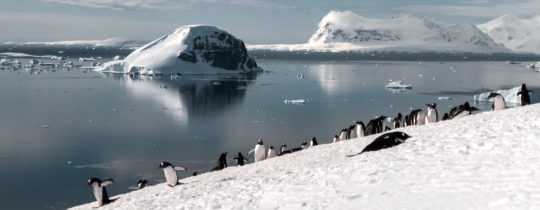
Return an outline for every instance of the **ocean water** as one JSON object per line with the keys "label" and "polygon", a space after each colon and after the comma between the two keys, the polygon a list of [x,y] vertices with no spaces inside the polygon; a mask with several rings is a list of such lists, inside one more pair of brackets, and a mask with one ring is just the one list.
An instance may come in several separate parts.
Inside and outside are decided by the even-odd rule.
{"label": "ocean water", "polygon": [[[234,165],[232,159],[237,152],[247,153],[260,137],[267,145],[295,147],[313,137],[317,137],[320,143],[327,143],[338,130],[357,120],[366,121],[377,115],[393,116],[398,112],[405,113],[414,108],[422,108],[425,103],[438,102],[441,114],[452,106],[468,101],[472,103],[472,95],[482,91],[513,87],[525,83],[534,91],[532,95],[533,102],[539,101],[540,74],[525,68],[523,64],[510,65],[504,62],[458,62],[318,61],[258,60],[265,72],[255,76],[225,76],[139,77],[115,76],[77,69],[67,70],[59,68],[41,72],[0,70],[0,180],[4,180],[0,190],[2,209],[58,209],[93,201],[93,197],[86,181],[89,177],[112,178],[116,181],[108,190],[111,195],[128,192],[138,179],[147,179],[153,184],[163,182],[162,173],[158,166],[161,159],[189,168],[188,172],[178,172],[183,176],[189,176],[195,171],[202,173],[213,167],[220,153],[228,151],[230,164]],[[413,85],[412,90],[395,92],[384,89],[389,80],[400,80]],[[295,99],[303,99],[306,103],[298,104],[283,103]],[[475,106],[487,109],[491,104],[482,103]],[[438,100],[440,96],[450,97],[452,100]],[[25,64],[29,61],[20,59]]]}

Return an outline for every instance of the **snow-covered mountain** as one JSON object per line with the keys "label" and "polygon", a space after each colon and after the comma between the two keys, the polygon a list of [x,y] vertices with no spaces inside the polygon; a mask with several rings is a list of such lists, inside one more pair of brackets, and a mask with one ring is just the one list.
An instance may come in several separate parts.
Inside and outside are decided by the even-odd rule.
{"label": "snow-covered mountain", "polygon": [[67,48],[72,47],[105,47],[124,48],[126,49],[139,47],[143,44],[139,41],[130,40],[122,38],[107,38],[109,39],[97,40],[78,40],[62,41],[40,42],[6,42],[2,45],[26,46],[33,46],[37,47],[41,46],[46,47],[63,47]]}
{"label": "snow-covered mountain", "polygon": [[496,43],[488,36],[473,25],[448,25],[439,23],[426,18],[418,17],[410,15],[406,15],[395,17],[388,19],[375,19],[363,17],[349,11],[330,11],[320,22],[317,31],[314,33],[306,44],[292,45],[287,46],[283,45],[252,46],[253,49],[259,49],[292,50],[318,50],[318,49],[338,51],[357,50],[364,50],[422,52],[470,52],[479,53],[510,52],[503,46]]}
{"label": "snow-covered mountain", "polygon": [[164,36],[139,48],[126,57],[123,61],[114,61],[107,63],[98,70],[107,72],[126,73],[157,74],[155,73],[184,73],[201,74],[224,73],[243,73],[261,70],[255,60],[249,56],[246,48],[243,42],[227,32],[218,28],[213,26],[197,25],[187,25],[176,29],[173,33]]}
{"label": "snow-covered mountain", "polygon": [[508,48],[517,52],[524,52],[540,54],[540,15],[527,18],[521,18],[510,15],[504,15],[486,23],[478,25],[478,28],[489,35],[494,40],[498,43],[505,45]]}

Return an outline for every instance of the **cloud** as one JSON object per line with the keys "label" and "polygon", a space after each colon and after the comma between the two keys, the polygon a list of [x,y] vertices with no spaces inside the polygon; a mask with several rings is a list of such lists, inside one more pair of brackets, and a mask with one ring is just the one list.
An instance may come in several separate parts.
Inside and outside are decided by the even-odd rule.
{"label": "cloud", "polygon": [[437,5],[431,4],[424,4],[412,5],[400,8],[399,10],[407,12],[427,14],[470,17],[479,17],[486,18],[497,17],[505,14],[509,14],[521,16],[527,15],[538,14],[540,10],[540,1],[536,0],[515,0],[511,1],[477,0],[470,0],[456,4],[442,4]]}
{"label": "cloud", "polygon": [[77,6],[83,7],[96,8],[121,9],[135,9],[139,8],[144,9],[188,8],[195,4],[211,4],[232,5],[236,5],[248,7],[272,7],[287,8],[286,5],[279,4],[271,0],[40,0],[49,3],[53,3]]}

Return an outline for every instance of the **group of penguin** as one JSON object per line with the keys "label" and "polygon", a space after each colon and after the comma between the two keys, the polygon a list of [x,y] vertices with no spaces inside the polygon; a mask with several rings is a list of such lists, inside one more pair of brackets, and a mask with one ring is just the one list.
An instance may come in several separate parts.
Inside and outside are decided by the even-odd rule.
{"label": "group of penguin", "polygon": [[[367,126],[361,121],[357,121],[352,125],[339,131],[333,138],[332,143],[380,133],[394,129],[402,127],[435,123],[439,121],[439,116],[436,103],[426,104],[426,109],[414,109],[408,114],[404,116],[400,113],[390,120],[391,127],[385,125],[386,116],[379,116],[368,121]],[[309,143],[303,142],[299,147],[288,149],[286,144],[281,145],[280,150],[276,151],[274,147],[270,146],[267,151],[262,139],[259,138],[253,149],[248,152],[248,155],[253,154],[254,163],[267,159],[295,152],[318,145],[317,137],[313,137]],[[388,132],[376,138],[359,153],[346,156],[350,158],[365,152],[380,150],[398,145],[402,143],[411,136],[403,132],[397,131],[395,132]],[[114,182],[112,179],[101,180],[98,178],[93,177],[88,180],[88,185],[92,187],[93,193],[99,207],[112,202],[107,193],[106,187]],[[174,187],[179,184],[177,171],[186,171],[187,168],[180,166],[176,166],[166,161],[162,161],[158,167],[162,170],[164,175],[166,184],[170,187]],[[465,116],[470,115],[480,110],[466,102],[450,109],[450,111],[444,114],[441,120],[448,120]],[[502,95],[493,92],[487,98],[493,99],[492,110],[501,110],[507,108],[505,100]],[[531,103],[529,93],[533,92],[527,89],[526,84],[522,84],[519,92],[517,93],[520,97],[522,106],[527,105]],[[217,164],[211,171],[221,170],[227,167],[227,152],[220,154]],[[234,159],[237,165],[243,166],[248,160],[240,151]],[[142,189],[148,184],[147,180],[142,179],[137,182],[135,189]],[[198,172],[194,172],[193,175],[198,175]]]}

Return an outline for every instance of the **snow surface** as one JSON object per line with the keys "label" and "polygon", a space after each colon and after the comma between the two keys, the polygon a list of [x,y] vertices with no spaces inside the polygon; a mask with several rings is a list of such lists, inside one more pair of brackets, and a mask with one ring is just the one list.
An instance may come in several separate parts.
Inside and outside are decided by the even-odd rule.
{"label": "snow surface", "polygon": [[498,43],[505,45],[508,48],[517,52],[540,53],[540,15],[534,16],[527,18],[521,18],[511,15],[504,15],[483,24],[478,25],[478,28],[487,34]]}
{"label": "snow surface", "polygon": [[518,97],[517,93],[521,91],[521,86],[517,86],[512,88],[492,91],[488,91],[483,93],[473,95],[473,99],[476,101],[483,101],[487,102],[488,101],[493,102],[493,99],[488,99],[489,95],[494,92],[502,95],[505,100],[506,103],[509,104],[517,105],[521,104],[521,100],[519,95]]}
{"label": "snow surface", "polygon": [[[99,209],[309,209],[477,209],[540,209],[540,123],[540,104],[500,111],[483,113],[457,119],[427,125],[398,129],[413,136],[404,143],[395,147],[349,158],[345,155],[358,153],[376,137],[371,136],[313,147],[299,152],[240,167],[230,167],[220,171],[182,179],[182,185],[172,188],[160,184],[117,196],[119,200]],[[92,209],[94,202],[76,207],[72,209]]]}
{"label": "snow surface", "polygon": [[[219,74],[244,73],[261,70],[257,65],[254,59],[249,56],[243,42],[226,32],[213,26],[197,25],[187,25],[176,29],[173,33],[161,37],[139,48],[130,54],[123,60],[116,60],[105,64],[96,71],[119,73],[131,73],[152,74],[161,73],[165,74],[170,73],[197,74]],[[230,68],[225,68],[229,66],[233,66]]]}
{"label": "snow surface", "polygon": [[251,45],[248,49],[255,50],[294,51],[317,51],[328,52],[351,51],[386,51],[409,52],[463,52],[484,53],[511,52],[503,46],[494,42],[489,36],[479,30],[476,26],[468,24],[456,25],[448,25],[436,22],[426,18],[409,15],[405,15],[389,18],[391,19],[378,19],[366,18],[349,11],[331,11],[320,21],[317,31],[313,34],[307,43],[287,45]]}

